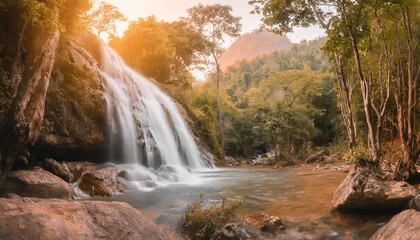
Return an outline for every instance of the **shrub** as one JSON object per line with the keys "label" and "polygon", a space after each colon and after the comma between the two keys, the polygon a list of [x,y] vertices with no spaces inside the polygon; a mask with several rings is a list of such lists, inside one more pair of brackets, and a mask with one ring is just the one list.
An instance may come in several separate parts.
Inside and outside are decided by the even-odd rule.
{"label": "shrub", "polygon": [[369,156],[368,149],[363,145],[359,145],[354,148],[349,149],[344,155],[343,158],[347,163],[351,163],[357,165],[364,161],[368,161],[369,160]]}
{"label": "shrub", "polygon": [[200,198],[187,207],[188,208],[179,222],[178,227],[182,234],[190,239],[195,240],[207,240],[218,239],[215,235],[218,231],[222,229],[225,225],[231,221],[236,218],[236,212],[238,208],[242,205],[242,201],[228,201],[223,199],[221,205],[206,206],[207,204],[202,194]]}

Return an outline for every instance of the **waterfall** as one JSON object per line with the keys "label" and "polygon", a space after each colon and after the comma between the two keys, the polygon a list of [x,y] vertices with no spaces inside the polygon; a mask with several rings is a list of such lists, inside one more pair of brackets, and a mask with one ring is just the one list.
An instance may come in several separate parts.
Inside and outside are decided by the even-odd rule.
{"label": "waterfall", "polygon": [[199,150],[187,125],[178,110],[173,100],[160,90],[158,86],[126,65],[118,54],[103,43],[102,48],[102,63],[100,72],[105,81],[105,89],[104,96],[106,101],[107,113],[109,151],[108,156],[110,162],[119,164],[127,170],[129,178],[140,187],[152,187],[170,182],[176,182],[191,181],[192,177],[191,171],[195,169],[201,169],[209,167],[201,159]]}

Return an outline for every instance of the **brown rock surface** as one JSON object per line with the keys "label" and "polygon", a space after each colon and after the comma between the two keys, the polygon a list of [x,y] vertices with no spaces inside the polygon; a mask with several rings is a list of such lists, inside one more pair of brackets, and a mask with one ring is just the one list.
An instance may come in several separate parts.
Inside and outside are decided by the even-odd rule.
{"label": "brown rock surface", "polygon": [[94,166],[90,165],[85,166],[80,168],[75,175],[77,178],[79,183],[79,187],[82,191],[91,196],[110,196],[119,193],[125,192],[131,189],[129,187],[125,179],[121,177],[125,171],[117,167],[111,166],[107,166],[103,168],[98,169]]}
{"label": "brown rock surface", "polygon": [[44,169],[52,173],[57,176],[58,176],[64,180],[69,183],[72,183],[74,179],[73,175],[70,171],[65,163],[59,164],[61,163],[59,163],[53,159],[49,158],[44,161],[43,166]]}
{"label": "brown rock surface", "polygon": [[416,240],[420,239],[420,212],[413,210],[406,210],[393,217],[390,222],[378,230],[371,238],[371,240]]}
{"label": "brown rock surface", "polygon": [[51,198],[69,199],[74,197],[74,193],[69,184],[62,179],[56,176],[51,173],[40,168],[35,168],[31,170],[21,170],[15,171],[10,173],[6,179],[2,187],[1,191],[5,193],[14,193],[24,197]]}
{"label": "brown rock surface", "polygon": [[22,199],[0,199],[0,239],[6,239],[10,240],[19,239],[41,239],[45,240],[68,239],[76,240],[95,239],[140,239],[147,240],[170,239],[166,233],[135,209],[126,203],[116,202],[85,201],[77,202],[72,202],[61,200],[45,200],[24,198]]}
{"label": "brown rock surface", "polygon": [[418,194],[417,189],[405,182],[389,181],[380,180],[370,169],[360,167],[350,171],[348,175],[335,192],[332,203],[334,209],[349,210],[351,209],[356,210],[370,210],[393,209],[402,209],[412,198]]}

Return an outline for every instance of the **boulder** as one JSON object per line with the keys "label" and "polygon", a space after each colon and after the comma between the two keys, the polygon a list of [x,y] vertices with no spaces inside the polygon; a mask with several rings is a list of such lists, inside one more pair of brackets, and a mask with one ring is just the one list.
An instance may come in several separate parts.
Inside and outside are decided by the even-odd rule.
{"label": "boulder", "polygon": [[273,216],[263,213],[257,213],[251,215],[245,216],[245,223],[249,225],[258,229],[263,232],[267,232],[274,233],[280,230],[284,230],[285,228],[282,221],[279,217]]}
{"label": "boulder", "polygon": [[59,163],[53,159],[49,158],[44,161],[43,166],[44,169],[52,173],[57,176],[58,176],[64,180],[69,183],[72,183],[74,179],[74,177],[65,163],[59,164],[61,163]]}
{"label": "boulder", "polygon": [[309,156],[305,161],[305,163],[310,163],[318,161],[322,161],[329,155],[329,151],[326,149],[322,149],[322,150],[316,153]]}
{"label": "boulder", "polygon": [[79,170],[80,174],[80,179],[78,179],[78,184],[80,189],[85,193],[91,196],[110,196],[119,193],[125,192],[131,189],[129,187],[125,179],[121,177],[126,172],[119,168],[113,166],[109,166],[99,169],[94,169],[96,168],[91,166],[89,167],[84,167]]}
{"label": "boulder", "polygon": [[420,211],[420,195],[418,195],[416,196],[409,201],[406,207],[406,208],[411,209],[413,209],[417,211]]}
{"label": "boulder", "polygon": [[386,181],[379,179],[373,171],[368,168],[358,167],[357,169],[352,169],[344,180],[335,192],[332,201],[333,209],[346,210],[371,210],[394,209],[402,209],[412,198],[418,194],[417,189],[405,182],[391,181]]}
{"label": "boulder", "polygon": [[420,212],[413,210],[406,210],[396,215],[384,226],[379,229],[371,238],[371,240],[382,240],[384,239],[389,240],[416,240],[420,239]]}
{"label": "boulder", "polygon": [[74,193],[72,189],[67,182],[51,173],[40,168],[35,168],[31,170],[20,170],[9,173],[9,174],[2,186],[1,191],[5,193],[14,193],[20,196],[25,197],[50,198],[69,199],[74,197]]}
{"label": "boulder", "polygon": [[144,216],[137,210],[126,203],[116,202],[86,201],[79,201],[75,202],[60,200],[45,200],[24,198],[22,199],[0,199],[0,239],[6,239],[10,240],[21,239],[41,239],[45,240],[66,239],[78,240],[91,239],[170,239],[168,235],[151,221]]}
{"label": "boulder", "polygon": [[252,239],[256,239],[259,234],[256,230],[251,228],[241,221],[237,220],[235,221],[227,224],[220,230],[215,233],[214,239],[227,240],[241,240]]}

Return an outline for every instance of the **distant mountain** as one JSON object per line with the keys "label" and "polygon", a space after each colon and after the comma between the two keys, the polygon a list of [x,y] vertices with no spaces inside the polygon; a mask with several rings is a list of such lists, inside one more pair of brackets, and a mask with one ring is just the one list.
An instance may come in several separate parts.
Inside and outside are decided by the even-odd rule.
{"label": "distant mountain", "polygon": [[290,49],[293,45],[287,37],[278,35],[274,33],[266,31],[256,31],[251,33],[247,33],[234,42],[220,58],[221,68],[223,70],[225,70],[236,62],[240,60],[246,59],[251,60],[259,56],[272,53],[276,51],[282,51]]}

